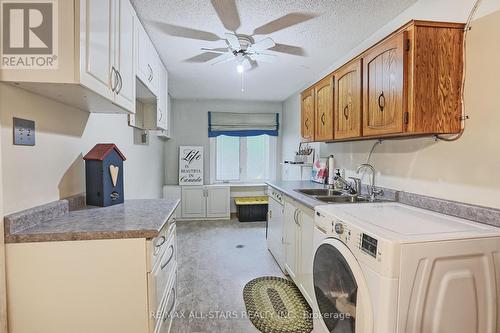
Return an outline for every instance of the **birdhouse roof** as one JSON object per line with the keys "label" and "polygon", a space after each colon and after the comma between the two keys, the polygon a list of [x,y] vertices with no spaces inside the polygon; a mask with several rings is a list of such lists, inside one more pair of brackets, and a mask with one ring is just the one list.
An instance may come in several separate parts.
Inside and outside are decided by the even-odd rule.
{"label": "birdhouse roof", "polygon": [[115,150],[123,161],[127,160],[126,159],[126,158],[118,148],[115,144],[97,144],[82,158],[85,160],[96,160],[103,161],[109,153],[110,153],[114,150]]}

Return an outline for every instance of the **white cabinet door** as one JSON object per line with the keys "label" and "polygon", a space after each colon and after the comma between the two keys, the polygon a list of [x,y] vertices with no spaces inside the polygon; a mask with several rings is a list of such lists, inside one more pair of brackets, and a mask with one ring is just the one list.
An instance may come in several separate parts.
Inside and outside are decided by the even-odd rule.
{"label": "white cabinet door", "polygon": [[284,227],[285,255],[285,268],[288,273],[293,280],[296,281],[298,271],[297,258],[297,253],[298,235],[300,238],[300,232],[297,236],[298,223],[297,218],[298,209],[292,204],[285,201]]}
{"label": "white cabinet door", "polygon": [[230,218],[230,186],[206,186],[207,200],[207,218]]}
{"label": "white cabinet door", "polygon": [[299,282],[301,284],[304,295],[308,302],[312,305],[314,291],[312,274],[313,270],[314,248],[313,250],[314,214],[312,210],[308,212],[300,210],[298,214],[298,219],[300,226],[300,243],[299,250],[300,254],[299,256],[300,262],[299,269],[300,273]]}
{"label": "white cabinet door", "polygon": [[182,186],[182,218],[202,218],[206,216],[206,203],[205,190],[204,186]]}
{"label": "white cabinet door", "polygon": [[157,128],[160,129],[167,130],[167,103],[168,93],[167,80],[168,82],[167,72],[160,60],[159,67],[159,85],[160,85],[158,97],[157,108]]}
{"label": "white cabinet door", "polygon": [[117,83],[117,78],[112,72],[114,60],[114,25],[115,1],[91,0],[81,0],[80,5],[80,83],[93,91],[107,98],[111,101],[115,99],[112,89]]}
{"label": "white cabinet door", "polygon": [[272,254],[279,265],[281,269],[284,269],[284,228],[283,221],[284,207],[269,197],[268,227],[267,239],[268,249]]}
{"label": "white cabinet door", "polygon": [[137,65],[137,76],[148,88],[154,95],[158,97],[158,88],[159,79],[158,66],[160,62],[159,58],[153,45],[143,26],[138,21],[137,26],[137,44],[138,48]]}
{"label": "white cabinet door", "polygon": [[135,112],[135,98],[136,94],[135,89],[135,74],[136,64],[134,52],[135,46],[135,27],[136,21],[135,12],[129,0],[116,0],[116,42],[115,65],[119,78],[119,83],[116,90],[115,103],[120,106],[131,112]]}

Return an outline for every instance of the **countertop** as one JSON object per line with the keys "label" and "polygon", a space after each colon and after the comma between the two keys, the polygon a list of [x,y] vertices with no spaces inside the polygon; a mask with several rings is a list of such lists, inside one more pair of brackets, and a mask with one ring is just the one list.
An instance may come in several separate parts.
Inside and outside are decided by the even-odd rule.
{"label": "countertop", "polygon": [[[152,200],[128,200],[122,204],[106,207],[88,207],[81,210],[66,212],[57,217],[32,224],[20,221],[28,226],[22,229],[11,224],[16,222],[15,218],[24,212],[18,213],[6,218],[5,237],[5,243],[83,240],[108,239],[135,238],[153,238],[159,235],[159,232],[178,206],[179,200],[150,199]],[[15,230],[12,234],[9,230]]]}
{"label": "countertop", "polygon": [[299,202],[309,208],[314,209],[316,206],[328,204],[321,201],[315,199],[311,197],[300,193],[294,190],[299,189],[304,189],[325,188],[325,185],[317,183],[310,181],[270,181],[266,183],[266,184],[282,192],[289,197]]}

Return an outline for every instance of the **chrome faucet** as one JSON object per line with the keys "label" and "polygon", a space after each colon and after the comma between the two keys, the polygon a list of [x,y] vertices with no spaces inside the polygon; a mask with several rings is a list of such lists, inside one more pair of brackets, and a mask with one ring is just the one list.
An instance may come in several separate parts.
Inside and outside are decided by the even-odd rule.
{"label": "chrome faucet", "polygon": [[340,175],[338,173],[334,178],[335,181],[339,181],[349,193],[351,195],[359,195],[361,190],[361,182],[359,178],[352,177],[348,177],[354,181],[354,186],[347,180]]}
{"label": "chrome faucet", "polygon": [[375,188],[375,177],[376,171],[374,167],[370,164],[365,163],[360,165],[357,169],[356,173],[359,174],[361,170],[366,169],[370,170],[371,174],[371,178],[370,185],[368,189],[368,193],[369,195],[370,201],[374,201],[376,196],[379,195],[383,195],[383,190]]}

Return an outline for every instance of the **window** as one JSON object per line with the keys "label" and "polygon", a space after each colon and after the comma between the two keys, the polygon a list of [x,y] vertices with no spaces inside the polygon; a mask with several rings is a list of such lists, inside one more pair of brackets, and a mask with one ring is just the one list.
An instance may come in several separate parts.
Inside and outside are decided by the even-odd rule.
{"label": "window", "polygon": [[211,139],[211,183],[230,182],[259,182],[267,180],[274,179],[275,171],[275,164],[276,138],[268,135],[263,135],[247,137],[236,137],[221,135]]}

